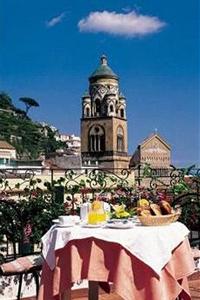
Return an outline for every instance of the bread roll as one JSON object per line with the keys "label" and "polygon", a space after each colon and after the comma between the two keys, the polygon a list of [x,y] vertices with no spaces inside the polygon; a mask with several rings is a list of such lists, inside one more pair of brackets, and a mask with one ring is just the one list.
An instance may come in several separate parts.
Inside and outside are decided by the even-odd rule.
{"label": "bread roll", "polygon": [[145,209],[140,212],[140,216],[150,216],[151,214],[150,210]]}
{"label": "bread roll", "polygon": [[162,213],[159,205],[155,204],[150,204],[150,208],[152,212],[152,214],[158,216],[162,215]]}
{"label": "bread roll", "polygon": [[[140,215],[138,216],[142,215],[142,212],[145,211],[146,213],[146,214],[150,215],[151,214],[150,209],[150,207],[144,208],[146,207],[138,207],[137,210],[137,215]],[[149,214],[147,212],[148,210]]]}
{"label": "bread roll", "polygon": [[163,213],[164,214],[171,214],[173,211],[171,206],[167,201],[163,200],[162,201],[161,200],[159,204],[161,209],[161,210]]}

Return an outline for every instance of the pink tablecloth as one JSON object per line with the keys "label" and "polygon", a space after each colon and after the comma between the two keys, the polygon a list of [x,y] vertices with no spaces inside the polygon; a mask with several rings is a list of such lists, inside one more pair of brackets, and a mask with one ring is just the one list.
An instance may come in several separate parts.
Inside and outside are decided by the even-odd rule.
{"label": "pink tablecloth", "polygon": [[189,290],[187,282],[187,276],[193,272],[194,268],[194,264],[188,240],[186,239],[173,251],[171,259],[163,269],[160,277],[149,267],[118,244],[108,242],[92,238],[70,241],[65,247],[56,251],[56,267],[52,272],[45,262],[43,269],[40,290],[38,300],[55,300],[59,299],[58,295],[70,287],[72,282],[75,282],[81,279],[87,279],[93,281],[113,282],[116,291],[120,296],[126,300],[173,300],[181,293],[183,299],[190,299]]}

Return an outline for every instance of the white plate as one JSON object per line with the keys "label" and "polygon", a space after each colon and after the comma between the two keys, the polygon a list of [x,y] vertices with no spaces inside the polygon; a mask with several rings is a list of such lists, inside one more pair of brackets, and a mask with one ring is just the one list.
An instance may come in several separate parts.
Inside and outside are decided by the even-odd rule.
{"label": "white plate", "polygon": [[133,217],[129,219],[130,222],[135,223],[140,223],[140,219],[139,221],[138,217]]}
{"label": "white plate", "polygon": [[118,223],[108,223],[107,222],[106,227],[110,228],[119,229],[126,229],[133,228],[133,224],[131,222],[125,223],[120,223],[116,222]]}
{"label": "white plate", "polygon": [[67,227],[73,227],[75,225],[73,224],[56,224],[58,228],[59,227],[64,227],[62,228]]}
{"label": "white plate", "polygon": [[98,228],[103,226],[103,224],[82,224],[81,227],[88,228]]}
{"label": "white plate", "polygon": [[121,223],[124,222],[128,222],[128,219],[126,218],[120,218],[116,219],[118,218],[112,218],[114,219],[110,219],[109,222],[112,223],[119,223],[117,222]]}
{"label": "white plate", "polygon": [[56,219],[52,220],[52,223],[57,224],[59,223],[59,219]]}

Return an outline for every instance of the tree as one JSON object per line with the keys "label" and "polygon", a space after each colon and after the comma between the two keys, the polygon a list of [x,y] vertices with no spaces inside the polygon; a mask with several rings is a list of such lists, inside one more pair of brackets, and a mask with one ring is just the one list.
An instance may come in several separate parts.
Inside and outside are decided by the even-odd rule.
{"label": "tree", "polygon": [[39,103],[35,100],[31,98],[27,97],[21,97],[19,100],[25,104],[26,108],[26,117],[28,113],[28,112],[31,107],[39,107]]}
{"label": "tree", "polygon": [[11,97],[7,94],[5,92],[1,92],[0,95],[0,108],[3,109],[13,109],[14,106],[13,106]]}
{"label": "tree", "polygon": [[20,117],[25,118],[23,117],[27,117],[26,114],[27,113],[23,110],[18,108],[16,108],[14,109],[16,114]]}

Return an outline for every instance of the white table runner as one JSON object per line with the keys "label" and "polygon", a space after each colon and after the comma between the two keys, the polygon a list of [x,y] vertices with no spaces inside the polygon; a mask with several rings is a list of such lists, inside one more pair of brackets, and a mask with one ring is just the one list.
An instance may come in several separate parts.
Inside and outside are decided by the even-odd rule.
{"label": "white table runner", "polygon": [[179,222],[176,222],[166,226],[140,226],[134,225],[133,228],[127,229],[94,228],[86,228],[79,226],[70,227],[66,228],[62,227],[52,226],[48,232],[42,237],[43,249],[43,254],[45,259],[51,270],[53,270],[55,266],[55,252],[56,250],[64,247],[69,241],[74,240],[87,238],[91,237],[110,242],[118,243],[154,270],[159,275],[162,269],[169,261],[173,250],[182,242],[189,233],[189,231],[185,225]]}

